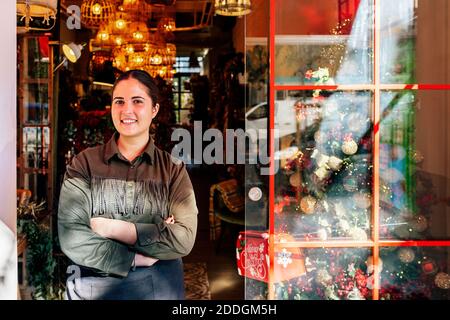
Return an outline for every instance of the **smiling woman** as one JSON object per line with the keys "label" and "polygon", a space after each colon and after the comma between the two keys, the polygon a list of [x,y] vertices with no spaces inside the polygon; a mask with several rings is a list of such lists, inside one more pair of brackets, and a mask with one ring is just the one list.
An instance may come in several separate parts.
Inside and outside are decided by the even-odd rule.
{"label": "smiling woman", "polygon": [[74,263],[70,270],[78,270],[81,277],[70,277],[67,281],[66,298],[71,299],[184,299],[183,268],[181,258],[189,253],[193,247],[197,226],[197,209],[193,188],[184,164],[155,146],[149,134],[149,128],[159,109],[157,87],[153,80],[145,71],[131,70],[121,75],[114,85],[111,112],[114,125],[117,131],[107,144],[93,148],[89,148],[77,155],[67,169],[61,192],[58,216],[59,236],[62,250]]}

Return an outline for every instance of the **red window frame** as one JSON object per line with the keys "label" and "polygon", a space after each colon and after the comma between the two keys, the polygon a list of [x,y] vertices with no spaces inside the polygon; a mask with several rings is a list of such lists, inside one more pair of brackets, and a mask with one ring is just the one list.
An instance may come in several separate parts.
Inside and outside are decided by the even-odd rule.
{"label": "red window frame", "polygon": [[310,90],[314,89],[347,91],[352,90],[370,90],[373,94],[373,112],[374,116],[373,137],[373,179],[372,202],[372,240],[362,241],[347,240],[341,241],[300,241],[275,243],[275,230],[274,207],[275,202],[274,149],[274,138],[271,134],[269,148],[270,154],[269,197],[269,260],[268,297],[271,301],[275,298],[274,285],[274,264],[275,250],[288,247],[303,248],[345,248],[366,247],[372,249],[374,265],[374,285],[372,291],[372,300],[379,300],[380,280],[379,259],[380,247],[443,247],[450,247],[450,240],[380,240],[379,235],[380,218],[379,211],[379,193],[380,189],[379,176],[380,112],[380,92],[384,90],[450,90],[450,84],[380,84],[380,72],[379,68],[380,62],[380,0],[374,0],[374,54],[373,73],[374,77],[371,84],[363,85],[275,85],[275,48],[276,4],[281,0],[270,0],[269,7],[269,106],[269,126],[272,133],[274,128],[275,92],[287,90]]}

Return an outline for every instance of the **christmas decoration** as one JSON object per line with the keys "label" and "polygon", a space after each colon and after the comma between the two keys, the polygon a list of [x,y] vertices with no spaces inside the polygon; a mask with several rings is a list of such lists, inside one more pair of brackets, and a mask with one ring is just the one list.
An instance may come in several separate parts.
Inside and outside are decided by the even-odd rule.
{"label": "christmas decoration", "polygon": [[431,275],[436,273],[438,269],[434,260],[432,259],[425,259],[422,263],[422,271],[427,275]]}
{"label": "christmas decoration", "polygon": [[347,155],[353,155],[357,152],[358,148],[358,146],[356,142],[352,139],[351,139],[344,141],[344,143],[342,145],[342,152]]}
{"label": "christmas decoration", "polygon": [[306,214],[310,214],[314,213],[315,208],[317,201],[314,197],[310,196],[307,196],[301,199],[300,206],[301,210]]}
{"label": "christmas decoration", "polygon": [[435,285],[441,289],[450,289],[450,275],[446,273],[442,272],[440,272],[436,275],[435,280]]}
{"label": "christmas decoration", "polygon": [[[371,255],[370,258],[369,256],[365,262],[365,263],[367,266],[367,274],[372,274],[374,271],[373,257]],[[383,263],[382,259],[379,258],[378,263],[379,272],[381,272],[383,269]]]}
{"label": "christmas decoration", "polygon": [[398,251],[398,256],[401,262],[406,263],[410,263],[413,261],[414,261],[415,256],[414,251],[410,248],[400,248]]}

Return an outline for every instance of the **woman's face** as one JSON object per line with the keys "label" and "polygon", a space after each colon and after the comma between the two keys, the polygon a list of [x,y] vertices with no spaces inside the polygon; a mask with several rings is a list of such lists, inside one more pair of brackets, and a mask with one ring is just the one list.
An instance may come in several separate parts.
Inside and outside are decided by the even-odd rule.
{"label": "woman's face", "polygon": [[149,132],[149,128],[153,119],[158,114],[159,104],[154,105],[152,99],[147,93],[147,88],[137,80],[132,78],[124,80],[120,81],[116,86],[113,93],[112,106],[111,112],[114,125],[116,129],[122,137],[130,137],[137,138],[141,137],[147,139]]}

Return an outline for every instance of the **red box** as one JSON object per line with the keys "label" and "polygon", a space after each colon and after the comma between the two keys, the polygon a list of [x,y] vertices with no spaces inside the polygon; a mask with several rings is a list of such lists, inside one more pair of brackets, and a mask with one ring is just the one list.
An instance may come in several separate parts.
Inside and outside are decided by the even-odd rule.
{"label": "red box", "polygon": [[[269,253],[269,235],[267,232],[255,231],[244,231],[239,234],[236,245],[237,265],[239,275],[249,278],[261,281],[268,282],[269,274],[269,264],[270,260]],[[304,257],[300,248],[282,248],[275,251],[274,264],[274,282],[278,282],[288,280],[302,275],[306,272],[305,268]],[[275,235],[275,241],[278,243],[294,241],[291,235],[285,234]]]}

